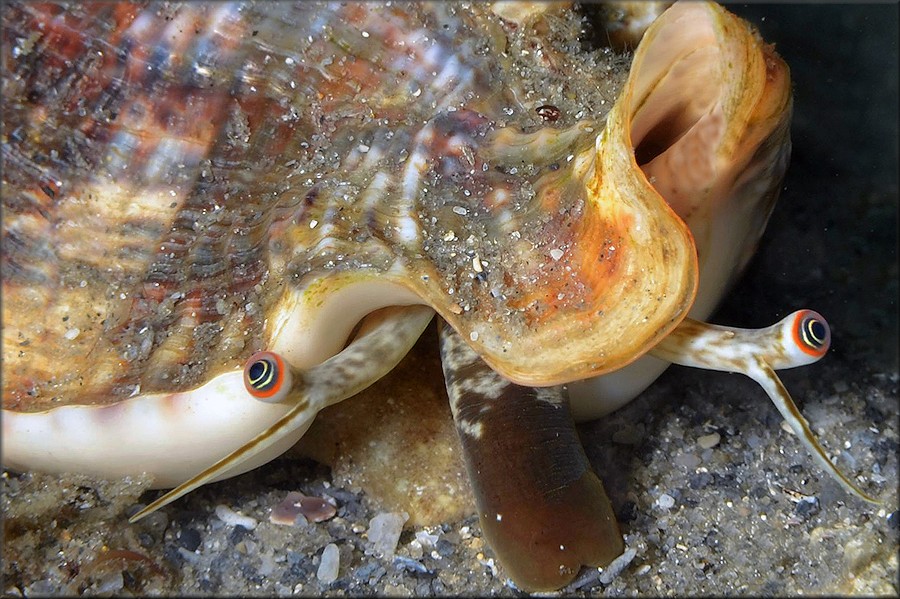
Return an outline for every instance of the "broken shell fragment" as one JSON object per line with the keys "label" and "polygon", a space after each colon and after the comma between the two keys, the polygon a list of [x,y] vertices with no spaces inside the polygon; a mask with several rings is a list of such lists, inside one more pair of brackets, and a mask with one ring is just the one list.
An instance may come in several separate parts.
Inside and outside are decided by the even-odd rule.
{"label": "broken shell fragment", "polygon": [[292,491],[271,510],[270,521],[275,524],[290,526],[295,525],[301,516],[305,521],[315,523],[322,522],[332,518],[336,514],[337,510],[334,503],[325,498],[305,495],[299,492]]}

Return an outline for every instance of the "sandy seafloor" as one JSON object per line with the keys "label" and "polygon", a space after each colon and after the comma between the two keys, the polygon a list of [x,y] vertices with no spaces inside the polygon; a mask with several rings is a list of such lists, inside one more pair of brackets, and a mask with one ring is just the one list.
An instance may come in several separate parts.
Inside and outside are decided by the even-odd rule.
{"label": "sandy seafloor", "polygon": [[[588,569],[564,592],[590,595],[829,594],[898,595],[898,320],[897,316],[898,96],[897,5],[733,6],[756,22],[791,66],[795,89],[794,152],[784,189],[754,262],[713,320],[745,327],[765,326],[799,307],[812,307],[826,316],[833,327],[832,351],[818,364],[780,374],[836,463],[884,503],[872,506],[847,495],[815,465],[757,386],[745,377],[673,367],[638,400],[610,417],[579,427],[588,454],[606,485],[633,557],[618,575]],[[134,482],[6,473],[2,480],[4,523],[2,581],[3,595],[289,595],[521,595],[496,566],[475,518],[403,531],[393,559],[369,554],[368,519],[391,506],[379,506],[354,487],[334,485],[329,469],[306,460],[280,459],[254,472],[202,489],[133,527],[125,520],[135,504],[157,495]],[[269,511],[291,489],[336,498],[337,517],[305,527],[276,526],[268,521]],[[340,547],[340,567],[336,581],[325,585],[315,576],[323,549],[330,542]],[[224,522],[214,512],[219,504],[259,522],[252,530]],[[439,365],[423,358],[404,369],[427,381],[440,376]],[[703,449],[700,438],[718,433],[719,443]]]}

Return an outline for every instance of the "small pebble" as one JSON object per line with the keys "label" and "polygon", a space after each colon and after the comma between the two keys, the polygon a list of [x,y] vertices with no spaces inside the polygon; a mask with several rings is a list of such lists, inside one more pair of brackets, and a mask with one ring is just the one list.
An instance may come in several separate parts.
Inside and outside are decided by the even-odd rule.
{"label": "small pebble", "polygon": [[299,492],[290,492],[279,504],[274,507],[270,516],[270,522],[280,525],[291,526],[308,522],[320,522],[333,518],[337,511],[335,505],[324,498],[312,496],[307,496]]}
{"label": "small pebble", "polygon": [[218,518],[227,524],[233,526],[241,526],[249,530],[252,530],[256,528],[258,521],[251,517],[241,515],[224,505],[221,504],[216,506],[215,513]]}
{"label": "small pebble", "polygon": [[675,498],[668,494],[664,493],[659,496],[656,502],[659,507],[663,509],[669,509],[673,507],[675,503]]}
{"label": "small pebble", "polygon": [[370,520],[368,532],[369,541],[373,544],[373,550],[376,555],[380,555],[386,558],[392,558],[399,540],[403,525],[409,518],[408,513],[402,512],[400,513],[380,513]]}
{"label": "small pebble", "polygon": [[752,433],[747,439],[747,445],[752,449],[757,449],[763,444],[763,440],[758,436]]}
{"label": "small pebble", "polygon": [[719,433],[714,432],[710,434],[699,437],[697,441],[698,445],[703,449],[709,449],[719,444],[721,438]]}
{"label": "small pebble", "polygon": [[600,582],[605,585],[608,585],[629,565],[636,555],[636,549],[632,548],[629,548],[621,555],[611,562],[608,566],[604,568],[600,576]]}
{"label": "small pebble", "polygon": [[697,468],[701,463],[700,458],[696,454],[690,453],[680,454],[674,458],[674,462],[678,465],[690,470]]}
{"label": "small pebble", "polygon": [[612,439],[614,443],[629,445],[637,445],[642,439],[641,429],[640,431],[637,427],[629,426],[625,426],[613,432]]}
{"label": "small pebble", "polygon": [[410,558],[415,559],[421,559],[424,555],[424,550],[422,546],[418,541],[414,539],[406,547],[407,551]]}
{"label": "small pebble", "polygon": [[322,553],[319,566],[317,570],[317,579],[324,584],[330,584],[336,580],[338,576],[340,561],[340,554],[337,545],[333,543],[329,543],[324,549]]}
{"label": "small pebble", "polygon": [[258,575],[266,577],[270,575],[276,570],[276,561],[273,554],[272,554],[271,550],[260,555],[260,566],[257,572]]}
{"label": "small pebble", "polygon": [[713,476],[707,472],[701,472],[693,475],[689,478],[689,487],[694,490],[698,490],[704,488],[713,482]]}
{"label": "small pebble", "polygon": [[574,580],[568,587],[564,589],[564,592],[569,592],[594,585],[594,583],[598,581],[600,576],[600,571],[596,568],[584,569],[581,575]]}
{"label": "small pebble", "polygon": [[236,546],[246,539],[251,533],[251,531],[243,526],[234,526],[231,532],[228,536],[228,542],[233,545]]}
{"label": "small pebble", "polygon": [[196,529],[190,528],[186,528],[179,530],[176,534],[176,540],[180,546],[189,551],[196,551],[201,543],[201,535]]}
{"label": "small pebble", "polygon": [[887,516],[887,520],[888,524],[892,529],[896,530],[900,530],[900,512],[895,511]]}
{"label": "small pebble", "polygon": [[187,549],[180,547],[176,549],[178,554],[182,558],[187,562],[193,564],[199,563],[202,556],[192,551],[185,550]]}
{"label": "small pebble", "polygon": [[438,542],[439,536],[428,533],[427,531],[422,530],[415,533],[415,539],[424,547],[429,547],[433,546]]}
{"label": "small pebble", "polygon": [[451,543],[445,539],[440,539],[436,545],[436,549],[441,557],[448,557],[452,555],[455,551],[455,546]]}
{"label": "small pebble", "polygon": [[812,496],[808,496],[800,500],[797,504],[794,511],[796,515],[805,518],[815,515],[820,511],[818,498]]}
{"label": "small pebble", "polygon": [[25,588],[22,594],[26,597],[33,596],[41,596],[43,595],[48,596],[54,594],[58,594],[60,590],[55,582],[48,580],[38,580]]}
{"label": "small pebble", "polygon": [[365,581],[371,576],[378,566],[377,562],[372,561],[361,566],[353,573],[353,577],[361,581]]}
{"label": "small pebble", "polygon": [[98,595],[107,595],[111,596],[116,594],[124,588],[124,579],[121,571],[115,571],[104,575],[98,583],[94,592]]}
{"label": "small pebble", "polygon": [[414,573],[427,573],[428,571],[427,567],[417,560],[402,556],[394,556],[394,565],[399,569],[404,569]]}

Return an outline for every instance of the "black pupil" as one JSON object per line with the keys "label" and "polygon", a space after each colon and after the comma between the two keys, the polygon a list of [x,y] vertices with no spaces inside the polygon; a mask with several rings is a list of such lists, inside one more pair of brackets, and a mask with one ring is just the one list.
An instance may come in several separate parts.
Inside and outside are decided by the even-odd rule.
{"label": "black pupil", "polygon": [[812,337],[811,340],[815,345],[822,345],[827,334],[825,326],[821,321],[814,320],[809,323],[808,327]]}
{"label": "black pupil", "polygon": [[249,372],[249,376],[250,380],[257,380],[264,373],[266,369],[266,364],[262,361],[257,361],[251,365]]}

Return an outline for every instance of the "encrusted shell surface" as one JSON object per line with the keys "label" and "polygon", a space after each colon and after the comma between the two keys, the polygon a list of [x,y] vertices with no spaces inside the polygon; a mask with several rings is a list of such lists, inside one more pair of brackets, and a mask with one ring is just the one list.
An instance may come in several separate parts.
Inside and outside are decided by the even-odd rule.
{"label": "encrusted shell surface", "polygon": [[[677,323],[691,304],[696,272],[690,234],[625,155],[593,149],[603,116],[566,117],[548,128],[514,74],[519,62],[504,51],[512,25],[483,8],[435,3],[371,10],[363,5],[88,5],[76,8],[23,4],[5,8],[4,215],[4,404],[9,410],[39,410],[62,404],[114,402],[135,395],[186,390],[238,366],[253,350],[275,347],[301,368],[337,352],[359,319],[382,304],[430,303],[500,372],[523,383],[551,384],[609,370],[629,362]],[[552,54],[542,61],[551,81],[555,72]]]}
{"label": "encrusted shell surface", "polygon": [[[278,4],[10,6],[4,20],[6,85],[11,101],[4,115],[4,409],[35,412],[58,406],[129,403],[127,408],[96,413],[135,437],[134,452],[156,455],[156,426],[189,444],[196,426],[239,440],[245,394],[233,374],[256,349],[277,350],[296,367],[311,367],[339,350],[362,317],[381,306],[423,302],[434,307],[495,370],[517,382],[544,386],[621,368],[652,347],[686,315],[697,283],[698,263],[689,226],[699,233],[699,274],[709,271],[705,305],[711,305],[734,276],[728,266],[745,261],[772,206],[756,204],[784,169],[780,162],[751,201],[736,205],[729,193],[751,164],[770,164],[778,151],[786,112],[772,54],[761,53],[753,33],[715,7],[679,8],[638,53],[637,67],[624,91],[614,66],[581,81],[570,73],[599,66],[572,48],[577,17],[549,6],[494,13],[485,6],[427,4],[402,6]],[[152,464],[138,457],[163,485],[185,477],[162,457]],[[195,421],[185,418],[193,398],[219,399],[222,408]],[[212,459],[192,448],[180,467],[189,471]],[[110,452],[97,439],[79,465]],[[737,232],[716,218],[750,214]],[[136,466],[125,453],[113,450],[125,471]],[[699,82],[717,76],[726,83],[709,91]],[[701,31],[680,36],[679,27],[697,22]],[[59,454],[48,448],[40,463],[50,466]],[[768,137],[773,141],[759,156],[749,152]],[[697,144],[717,148],[707,156],[691,150]],[[142,412],[173,416],[147,421]],[[677,105],[686,84],[690,101]],[[712,238],[727,235],[726,251]],[[209,456],[225,450],[209,442]],[[683,177],[686,157],[694,177]]]}

